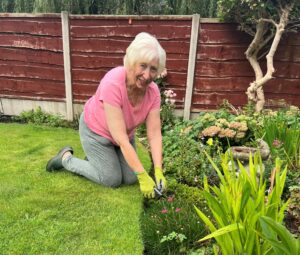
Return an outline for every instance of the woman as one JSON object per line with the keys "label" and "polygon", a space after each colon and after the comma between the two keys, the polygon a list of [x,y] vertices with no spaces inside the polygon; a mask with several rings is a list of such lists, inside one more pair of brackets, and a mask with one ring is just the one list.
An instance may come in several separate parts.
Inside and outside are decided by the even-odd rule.
{"label": "woman", "polygon": [[[111,187],[117,187],[123,184],[132,184],[139,181],[141,191],[146,198],[153,198],[155,194],[154,189],[156,185],[164,190],[167,186],[162,170],[162,140],[160,118],[160,94],[158,86],[152,81],[165,70],[166,53],[157,40],[149,34],[144,32],[137,35],[127,49],[124,59],[124,66],[117,67],[109,71],[103,78],[95,94],[86,103],[80,119],[79,128],[80,138],[83,148],[88,160],[82,160],[73,156],[73,149],[69,146],[62,148],[56,156],[49,160],[46,167],[46,171],[54,171],[64,168],[72,172],[83,176],[99,184]],[[145,170],[136,153],[134,138],[135,127],[146,122],[148,140],[150,145],[152,158],[155,168],[155,183]]]}

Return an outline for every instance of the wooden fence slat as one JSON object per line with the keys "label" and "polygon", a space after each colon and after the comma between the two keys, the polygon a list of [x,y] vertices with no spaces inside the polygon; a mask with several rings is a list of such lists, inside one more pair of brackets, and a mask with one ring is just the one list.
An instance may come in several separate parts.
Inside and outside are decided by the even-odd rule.
{"label": "wooden fence slat", "polygon": [[193,17],[192,22],[191,37],[190,42],[189,59],[188,66],[187,83],[185,101],[184,112],[183,116],[184,120],[188,120],[190,117],[190,113],[192,101],[193,87],[194,78],[195,72],[196,54],[198,42],[199,27],[200,15],[198,14],[194,14]]}
{"label": "wooden fence slat", "polygon": [[64,11],[61,13],[62,23],[62,30],[63,36],[62,34],[63,42],[63,46],[64,66],[65,81],[66,101],[66,113],[67,120],[73,121],[74,116],[73,109],[72,85],[71,70],[70,51],[70,47],[69,26],[69,21],[68,12]]}
{"label": "wooden fence slat", "polygon": [[1,34],[0,46],[3,47],[24,48],[40,50],[45,50],[59,52],[57,51],[62,51],[61,43],[61,39],[57,37],[41,36],[36,36],[24,34],[7,34],[3,33],[5,34]]}

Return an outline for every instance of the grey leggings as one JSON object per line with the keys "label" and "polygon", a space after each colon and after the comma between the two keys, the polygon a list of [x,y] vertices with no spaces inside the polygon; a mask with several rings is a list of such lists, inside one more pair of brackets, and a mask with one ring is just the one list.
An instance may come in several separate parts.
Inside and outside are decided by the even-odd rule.
{"label": "grey leggings", "polygon": [[[84,114],[82,113],[80,118],[79,129],[80,138],[83,149],[88,159],[88,161],[71,156],[67,158],[62,162],[65,169],[72,172],[83,176],[92,181],[105,186],[113,187],[117,187],[123,184],[127,184],[127,185],[136,183],[137,178],[125,160],[121,151],[120,147],[114,145],[110,140],[98,135],[90,130],[86,125],[84,121]],[[135,147],[134,138],[130,143]]]}

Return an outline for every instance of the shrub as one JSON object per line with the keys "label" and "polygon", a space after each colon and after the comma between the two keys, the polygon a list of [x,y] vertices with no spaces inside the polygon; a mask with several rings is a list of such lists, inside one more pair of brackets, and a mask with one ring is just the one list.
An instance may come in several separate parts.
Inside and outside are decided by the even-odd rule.
{"label": "shrub", "polygon": [[42,111],[41,107],[39,107],[35,110],[24,111],[18,116],[14,117],[15,120],[20,122],[27,123],[31,123],[39,125],[44,125],[54,127],[67,127],[78,128],[78,121],[76,118],[73,122],[69,122],[64,119],[62,115],[58,114],[52,114]]}
{"label": "shrub", "polygon": [[[179,182],[186,184],[190,186],[202,186],[202,182],[204,175],[207,175],[212,183],[217,183],[218,179],[215,171],[212,166],[208,163],[205,155],[203,152],[205,149],[210,151],[210,147],[203,144],[194,140],[184,133],[182,132],[178,134],[175,132],[170,132],[163,137],[164,147],[164,166],[166,173],[169,177],[173,177]],[[211,150],[213,152],[215,151]]]}

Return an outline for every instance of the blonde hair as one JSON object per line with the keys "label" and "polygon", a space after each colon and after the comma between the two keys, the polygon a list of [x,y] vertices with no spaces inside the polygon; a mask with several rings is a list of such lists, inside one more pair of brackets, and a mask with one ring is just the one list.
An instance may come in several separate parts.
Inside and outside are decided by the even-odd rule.
{"label": "blonde hair", "polygon": [[140,62],[144,62],[148,63],[155,59],[158,59],[158,76],[165,69],[166,59],[166,53],[159,43],[156,38],[149,34],[145,32],[140,32],[142,33],[137,34],[135,38],[131,43],[126,50],[126,53],[124,57],[124,64],[125,68],[129,69],[133,68],[136,63]]}

